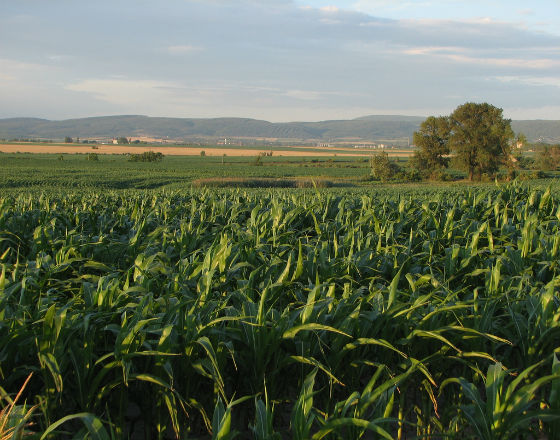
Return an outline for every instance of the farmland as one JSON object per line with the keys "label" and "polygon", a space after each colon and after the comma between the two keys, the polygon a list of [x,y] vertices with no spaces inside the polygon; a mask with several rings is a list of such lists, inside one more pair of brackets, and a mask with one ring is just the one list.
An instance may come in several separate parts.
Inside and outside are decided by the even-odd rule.
{"label": "farmland", "polygon": [[51,432],[54,437],[130,438],[234,438],[338,438],[556,438],[560,435],[559,304],[560,209],[557,186],[546,189],[519,185],[475,187],[352,188],[317,190],[209,190],[205,189],[123,190],[105,189],[101,186],[39,191],[40,183],[23,192],[14,184],[0,200],[0,374],[2,391],[14,396],[29,374],[33,373],[22,395],[28,407],[17,406],[11,422],[34,406],[30,431]]}
{"label": "farmland", "polygon": [[88,154],[96,154],[94,150],[89,149],[87,154],[31,154],[17,153],[0,155],[2,166],[0,170],[0,186],[4,191],[39,190],[49,189],[70,190],[96,189],[113,190],[142,189],[158,189],[181,190],[189,189],[193,180],[214,177],[240,177],[244,178],[261,177],[277,178],[294,177],[318,177],[356,181],[370,172],[368,157],[352,157],[348,158],[334,157],[264,157],[260,166],[254,166],[255,159],[260,150],[256,150],[250,157],[226,156],[176,156],[166,157],[161,163],[149,163],[129,162],[127,155],[99,155],[95,161],[88,160]]}
{"label": "farmland", "polygon": [[[0,152],[9,153],[56,154],[85,154],[93,152],[106,155],[139,154],[148,151],[154,151],[171,156],[197,156],[202,153],[209,156],[230,156],[241,157],[254,156],[260,153],[271,152],[280,157],[320,157],[338,155],[344,157],[367,157],[376,151],[366,148],[354,148],[350,146],[326,147],[302,146],[247,146],[225,145],[180,145],[166,144],[130,145],[97,144],[92,146],[91,144],[74,144],[15,142],[11,143],[0,143]],[[409,147],[391,150],[391,156],[408,157],[413,153]]]}

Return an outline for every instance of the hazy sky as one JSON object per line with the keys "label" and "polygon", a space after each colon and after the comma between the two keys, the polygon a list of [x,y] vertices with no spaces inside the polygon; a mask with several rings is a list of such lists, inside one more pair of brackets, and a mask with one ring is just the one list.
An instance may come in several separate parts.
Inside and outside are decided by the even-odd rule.
{"label": "hazy sky", "polygon": [[346,119],[371,114],[444,115],[466,101],[488,102],[504,109],[505,116],[515,119],[560,119],[560,0],[276,0],[47,0],[0,0],[0,117],[32,116],[53,119],[118,114],[141,114],[153,116],[198,117],[242,116],[276,121]]}

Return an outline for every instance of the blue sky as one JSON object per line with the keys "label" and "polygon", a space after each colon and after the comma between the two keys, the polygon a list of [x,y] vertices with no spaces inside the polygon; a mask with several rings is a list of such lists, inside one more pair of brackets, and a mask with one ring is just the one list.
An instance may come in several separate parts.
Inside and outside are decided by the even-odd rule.
{"label": "blue sky", "polygon": [[187,117],[249,117],[274,121],[345,119],[371,114],[446,115],[465,101],[488,102],[504,109],[505,116],[515,119],[560,119],[560,1],[450,0],[164,0],[157,2],[145,0],[99,0],[92,2],[69,0],[21,0],[1,3],[0,10],[0,118],[22,116],[42,117],[52,119],[118,114]]}

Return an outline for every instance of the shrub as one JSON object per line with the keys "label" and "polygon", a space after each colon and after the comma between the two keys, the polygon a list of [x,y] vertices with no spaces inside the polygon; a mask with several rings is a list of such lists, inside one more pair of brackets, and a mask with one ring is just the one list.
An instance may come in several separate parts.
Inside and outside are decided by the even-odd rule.
{"label": "shrub", "polygon": [[163,159],[164,155],[160,152],[149,151],[139,154],[129,154],[129,157],[128,161],[131,162],[159,162]]}
{"label": "shrub", "polygon": [[452,181],[453,179],[452,175],[445,171],[441,169],[440,169],[433,171],[429,176],[429,180],[448,182],[448,181]]}
{"label": "shrub", "polygon": [[387,153],[383,151],[380,153],[371,157],[370,161],[371,169],[371,173],[375,179],[383,181],[394,179],[399,172],[401,172],[401,167],[395,162],[390,159]]}
{"label": "shrub", "polygon": [[538,152],[534,161],[534,168],[538,170],[549,171],[556,170],[560,164],[560,145],[545,145]]}
{"label": "shrub", "polygon": [[256,156],[255,157],[252,163],[250,163],[254,166],[262,166],[263,164],[262,159],[263,155],[261,154],[260,154]]}

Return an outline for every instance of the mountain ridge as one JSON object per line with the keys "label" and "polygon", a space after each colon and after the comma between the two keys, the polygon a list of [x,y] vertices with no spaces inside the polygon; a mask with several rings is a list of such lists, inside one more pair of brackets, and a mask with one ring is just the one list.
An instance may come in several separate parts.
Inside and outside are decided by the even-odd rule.
{"label": "mountain ridge", "polygon": [[[146,137],[187,141],[192,140],[218,140],[226,137],[242,139],[270,139],[311,142],[328,142],[345,141],[371,142],[387,140],[398,140],[407,142],[425,118],[420,116],[394,115],[369,115],[347,120],[332,120],[313,122],[273,122],[250,118],[230,117],[208,118],[182,118],[154,117],[143,115],[115,115],[57,120],[20,117],[0,119],[0,139],[63,139],[67,136],[85,139],[108,139],[121,136],[132,137]],[[513,131],[524,133],[529,141],[560,142],[560,121],[539,119],[512,121]]]}

